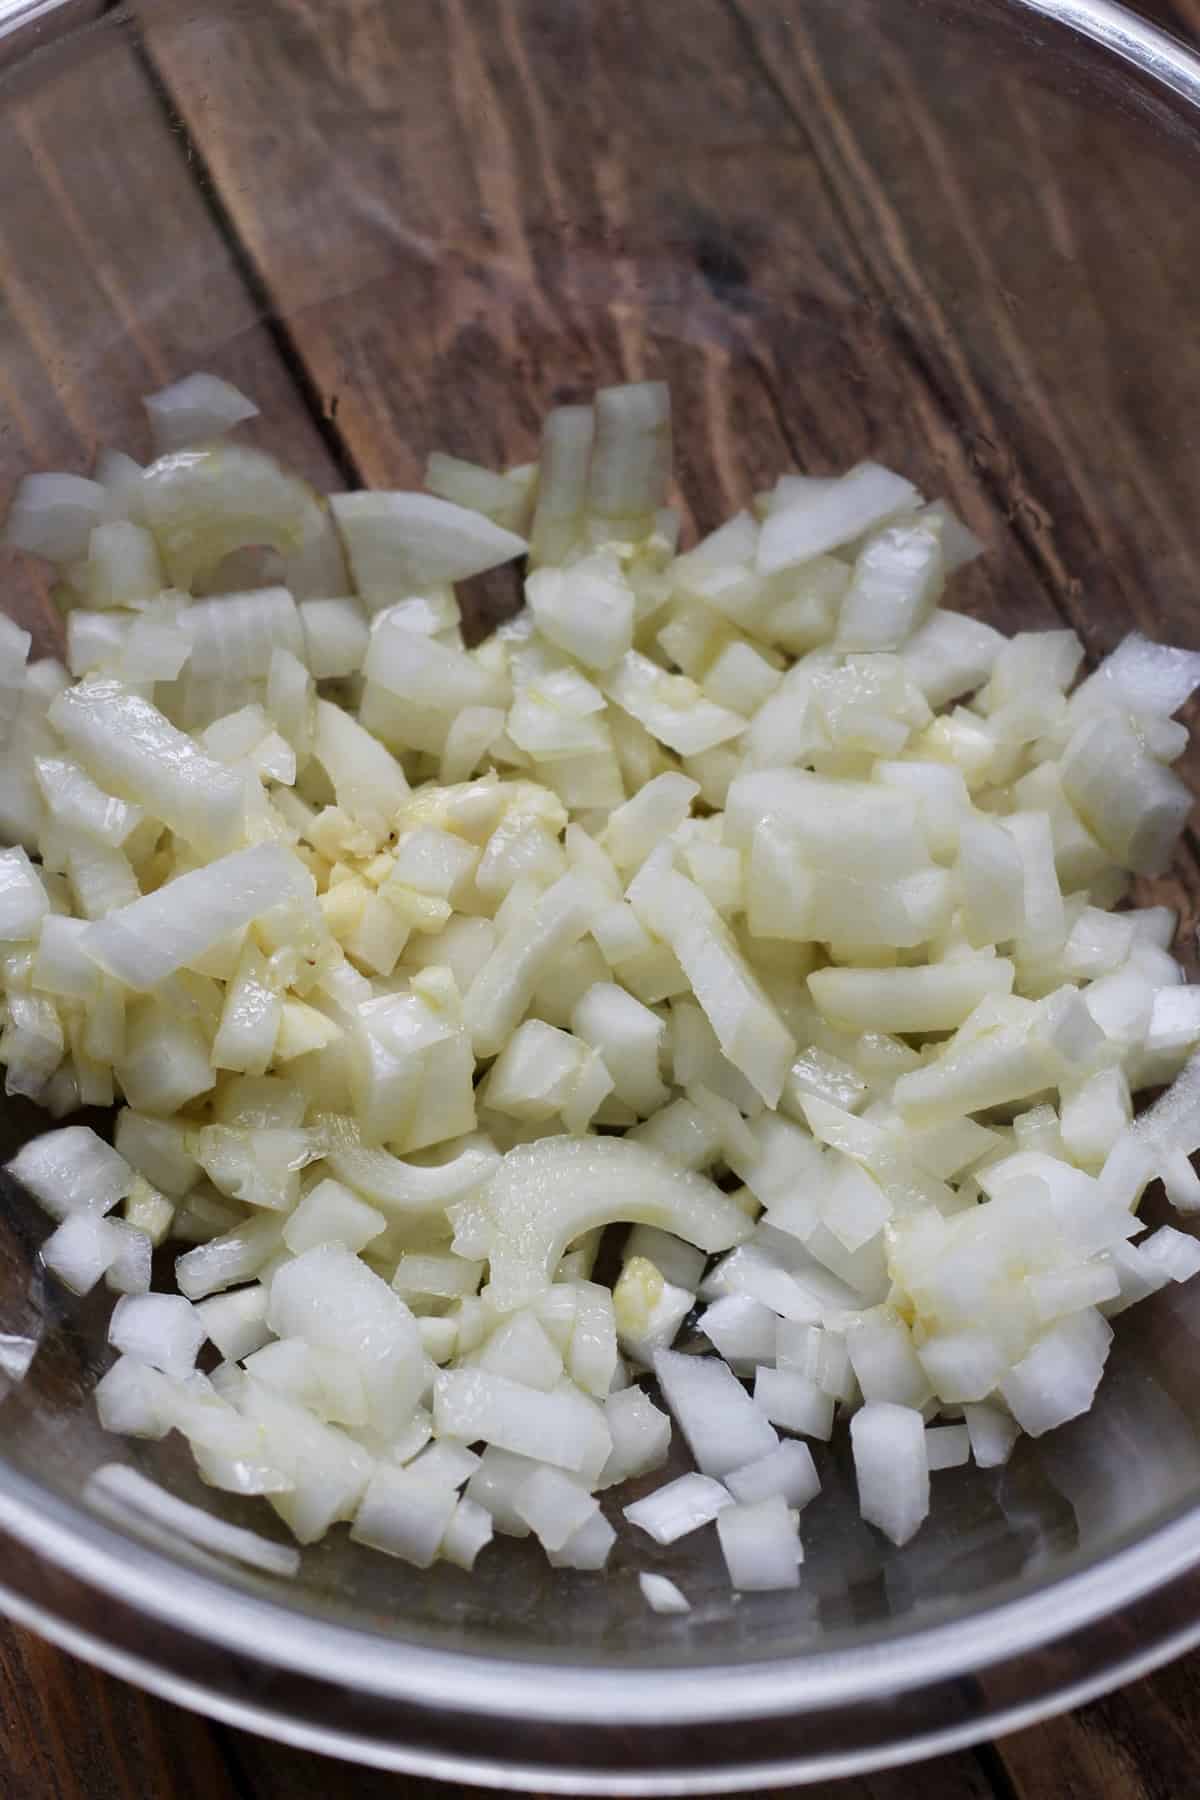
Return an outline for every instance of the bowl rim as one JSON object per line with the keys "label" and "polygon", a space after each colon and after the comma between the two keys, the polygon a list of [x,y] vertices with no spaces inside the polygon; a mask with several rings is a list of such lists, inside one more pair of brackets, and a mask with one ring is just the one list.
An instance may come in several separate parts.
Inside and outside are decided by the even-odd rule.
{"label": "bowl rim", "polygon": [[[872,1645],[761,1661],[672,1668],[577,1665],[440,1649],[306,1615],[186,1565],[127,1536],[0,1458],[0,1609],[76,1655],[181,1705],[313,1751],[408,1773],[510,1788],[520,1781],[555,1793],[688,1794],[835,1778],[942,1753],[1027,1725],[1141,1675],[1200,1642],[1200,1558],[1200,1504],[1167,1520],[1123,1547],[964,1618],[928,1624]],[[1013,14],[1067,28],[1200,112],[1200,54],[1115,0],[1002,0]],[[1,63],[93,25],[99,9],[76,0],[0,0]],[[385,1720],[343,1721],[349,1696],[366,1697],[426,1722],[418,1741],[390,1734]],[[617,1731],[619,1766],[577,1757],[565,1728],[597,1728]],[[773,1737],[755,1753],[731,1726],[788,1722],[814,1726],[808,1741]],[[472,1743],[471,1722],[502,1723],[506,1736]],[[671,1733],[669,1759],[649,1755],[651,1734]],[[462,1704],[447,1704],[466,1667],[471,1678]],[[150,1655],[136,1627],[141,1620],[157,1627]],[[215,1649],[228,1663],[227,1679],[203,1653]],[[976,1679],[984,1675],[1005,1699],[992,1701]],[[287,1678],[313,1682],[300,1701]]]}

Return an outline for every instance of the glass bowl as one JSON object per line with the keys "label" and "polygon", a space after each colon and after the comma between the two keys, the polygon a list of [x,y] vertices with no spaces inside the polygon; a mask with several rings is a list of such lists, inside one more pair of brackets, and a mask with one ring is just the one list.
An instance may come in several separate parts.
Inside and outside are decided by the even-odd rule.
{"label": "glass bowl", "polygon": [[[612,379],[665,374],[675,391],[682,496],[691,522],[716,522],[783,466],[830,472],[872,454],[954,502],[991,548],[957,601],[1009,628],[1073,624],[1096,655],[1133,625],[1192,646],[1200,535],[1200,367],[1193,289],[1200,253],[1200,65],[1189,52],[1105,0],[446,0],[436,8],[373,0],[149,0],[142,6],[0,3],[0,503],[28,467],[87,470],[99,444],[146,451],[139,395],[198,366],[231,377],[261,402],[255,436],[325,486],[413,484],[433,446],[493,463],[527,458],[544,408]],[[950,1748],[1081,1700],[1200,1639],[1200,1316],[1188,1289],[1163,1293],[1125,1319],[1094,1414],[1018,1453],[1006,1469],[940,1474],[933,1518],[903,1553],[859,1523],[843,1450],[824,1456],[825,1493],[806,1515],[807,1569],[800,1594],[730,1597],[711,1532],[661,1554],[622,1542],[605,1577],[563,1573],[508,1542],[471,1579],[449,1567],[423,1575],[334,1538],[307,1553],[296,1584],[238,1575],[126,1535],[81,1507],[85,1476],[117,1456],[210,1505],[180,1444],[124,1445],[97,1430],[89,1393],[107,1361],[104,1302],[71,1300],[37,1273],[43,1222],[9,1182],[0,1227],[0,1600],[12,1615],[111,1670],[214,1715],[305,1745],[386,1766],[544,1790],[684,1793],[831,1776]],[[4,555],[3,602],[53,650],[56,618],[38,569]],[[1180,908],[1179,954],[1192,962],[1199,864],[1191,841],[1156,895]],[[677,1574],[696,1604],[683,1620],[647,1613],[632,1573],[647,1566]],[[2,1116],[5,1155],[38,1123],[15,1101]]]}

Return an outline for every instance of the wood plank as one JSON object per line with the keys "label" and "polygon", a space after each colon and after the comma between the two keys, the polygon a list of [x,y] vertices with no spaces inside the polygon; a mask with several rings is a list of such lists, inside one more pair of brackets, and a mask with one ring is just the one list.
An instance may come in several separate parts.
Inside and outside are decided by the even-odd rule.
{"label": "wood plank", "polygon": [[[29,1633],[0,1622],[0,1768],[4,1774],[3,1792],[27,1800],[306,1800],[394,1800],[468,1800],[479,1790],[353,1766],[211,1722],[87,1667]],[[966,1752],[921,1764],[922,1800],[996,1800],[996,1792],[973,1753]],[[913,1771],[901,1769],[834,1783],[771,1791],[775,1800],[912,1800]],[[517,1789],[512,1800],[528,1800]]]}
{"label": "wood plank", "polygon": [[[150,43],[190,132],[319,392],[338,399],[338,425],[368,481],[414,480],[434,444],[482,456],[527,455],[540,411],[559,394],[625,374],[670,373],[681,401],[687,496],[713,517],[790,456],[823,470],[869,451],[892,457],[958,499],[1006,557],[999,593],[1015,618],[1037,610],[1030,582],[1068,610],[1097,649],[1126,615],[1153,627],[1185,623],[1200,471],[1194,456],[1153,456],[1155,446],[1186,441],[1194,350],[1162,327],[1180,311],[1200,232],[1189,204],[1191,168],[1051,91],[1056,64],[1037,89],[962,33],[953,40],[859,0],[794,7],[777,0],[696,0],[683,44],[675,17],[645,0],[619,9],[564,9],[545,0],[448,0],[420,14],[376,0],[354,7],[346,33],[324,32],[321,10],[297,0],[207,12],[171,4],[151,14]],[[1129,317],[1127,216],[1177,195],[1178,235],[1143,271],[1138,317]],[[1000,108],[1016,130],[979,135],[974,122]]]}
{"label": "wood plank", "polygon": [[1139,1800],[1171,1800],[1200,1791],[1200,1655],[1192,1653],[1141,1681],[1067,1715],[998,1741],[995,1748],[1017,1800]]}
{"label": "wood plank", "polygon": [[86,1666],[29,1633],[4,1625],[0,1630],[0,1787],[13,1800],[234,1800],[240,1792],[231,1779],[214,1729],[195,1715],[151,1697]]}
{"label": "wood plank", "polygon": [[[530,455],[540,414],[557,399],[624,376],[667,374],[675,391],[685,498],[709,524],[793,460],[815,469],[841,468],[871,448],[954,493],[995,536],[991,502],[918,368],[893,351],[859,246],[841,219],[808,131],[749,44],[744,23],[718,0],[697,0],[686,45],[663,8],[565,9],[547,0],[449,0],[420,14],[376,1],[356,7],[345,35],[322,32],[320,9],[284,0],[202,16],[170,3],[147,14],[148,39],[199,155],[211,170],[263,284],[286,308],[290,334],[321,395],[338,397],[337,425],[369,482],[416,481],[431,447],[493,460]],[[1010,602],[1029,620],[1053,617],[1019,549]],[[304,119],[283,160],[277,146],[284,119]]]}
{"label": "wood plank", "polygon": [[[76,48],[47,51],[28,80],[17,74],[0,116],[0,163],[6,174],[0,221],[0,516],[19,477],[31,469],[64,468],[87,473],[98,446],[112,444],[140,457],[150,451],[139,396],[200,366],[225,376],[254,394],[264,413],[246,435],[283,450],[310,478],[326,488],[337,481],[337,468],[188,163],[185,143],[171,126],[128,31],[102,27]],[[0,550],[3,607],[36,631],[42,652],[56,640],[57,624],[42,566]]]}
{"label": "wood plank", "polygon": [[[962,601],[1018,627],[1072,622],[1094,655],[1133,625],[1175,641],[1194,641],[1193,571],[1200,556],[1200,460],[1189,452],[1200,351],[1183,331],[1200,244],[1190,162],[1096,98],[1090,107],[1053,91],[1073,75],[1050,43],[1018,69],[970,38],[926,31],[913,13],[847,0],[795,7],[786,0],[694,0],[684,43],[674,14],[645,0],[617,9],[565,9],[550,0],[449,0],[420,11],[363,0],[340,35],[324,31],[321,8],[291,0],[200,13],[171,1],[149,14],[149,43],[197,152],[211,172],[263,286],[285,311],[289,338],[368,483],[413,483],[434,446],[496,462],[530,455],[543,408],[598,381],[666,374],[676,395],[683,494],[693,517],[712,523],[789,462],[823,473],[873,453],[951,497],[993,552],[962,584]],[[1199,866],[1186,856],[1169,897],[1182,902],[1186,945],[1200,913]],[[1172,201],[1175,225],[1133,248],[1124,221]],[[1013,129],[980,133],[977,120],[1001,113]],[[1130,305],[1130,256],[1137,255],[1137,306]],[[1200,784],[1200,739],[1185,766]]]}

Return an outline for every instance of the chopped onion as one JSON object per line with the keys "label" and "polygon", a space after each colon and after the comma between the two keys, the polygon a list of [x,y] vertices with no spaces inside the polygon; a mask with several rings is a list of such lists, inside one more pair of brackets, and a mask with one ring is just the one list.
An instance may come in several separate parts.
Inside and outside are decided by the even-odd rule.
{"label": "chopped onion", "polygon": [[811,1453],[806,1445],[793,1441],[786,1441],[762,1457],[726,1474],[725,1484],[736,1501],[750,1505],[775,1496],[781,1496],[790,1509],[800,1510],[817,1496],[821,1485]]}
{"label": "chopped onion", "polygon": [[850,1430],[861,1514],[899,1546],[909,1542],[929,1512],[929,1469],[924,1424],[921,1414],[911,1408],[883,1402],[865,1404],[851,1419]]}
{"label": "chopped onion", "polygon": [[552,1273],[568,1244],[583,1233],[616,1220],[632,1220],[658,1227],[714,1253],[743,1238],[749,1229],[745,1215],[710,1182],[692,1172],[677,1169],[642,1146],[614,1138],[550,1139],[511,1150],[487,1188],[485,1205],[492,1224],[490,1296],[494,1305],[507,1311],[527,1302],[550,1285]]}
{"label": "chopped onion", "polygon": [[715,1519],[724,1507],[733,1504],[732,1496],[720,1482],[699,1474],[686,1474],[656,1490],[645,1498],[626,1507],[623,1514],[632,1524],[644,1530],[659,1544],[670,1544]]}
{"label": "chopped onion", "polygon": [[663,1394],[703,1474],[718,1478],[776,1449],[779,1439],[763,1412],[758,1409],[726,1365],[716,1358],[689,1356],[662,1350],[655,1355],[654,1370]]}
{"label": "chopped onion", "polygon": [[763,528],[757,552],[757,567],[762,574],[772,574],[838,548],[862,536],[881,523],[920,504],[920,497],[910,483],[875,464],[865,462],[840,480],[807,485],[796,497],[772,511]]}
{"label": "chopped onion", "polygon": [[155,988],[177,970],[196,961],[221,940],[274,907],[314,897],[311,876],[291,854],[278,846],[266,846],[234,853],[183,876],[89,927],[82,946],[105,970],[138,992]]}
{"label": "chopped onion", "polygon": [[[651,1368],[696,1468],[626,1506],[628,1520],[664,1544],[712,1518],[737,1588],[795,1588],[802,1556],[796,1518],[821,1487],[808,1446],[848,1412],[862,1516],[903,1544],[927,1515],[930,1469],[1002,1466],[1022,1430],[1038,1436],[1091,1406],[1118,1311],[1200,1271],[1198,1243],[1167,1226],[1139,1241],[1138,1198],[1156,1177],[1178,1210],[1200,1213],[1200,1005],[1171,953],[1179,921],[1167,908],[1112,912],[1133,874],[1165,868],[1191,799],[1169,767],[1188,740],[1173,716],[1200,680],[1200,655],[1130,637],[1072,694],[1084,650],[1075,632],[1001,634],[940,606],[947,579],[982,548],[948,508],[874,463],[830,479],[792,474],[681,556],[670,492],[667,389],[636,382],[549,415],[538,464],[501,473],[435,454],[425,494],[318,495],[263,454],[212,441],[255,409],[224,381],[199,374],[147,401],[161,456],[147,469],[106,451],[95,476],[33,476],[17,490],[7,541],[60,562],[70,668],[28,661],[29,635],[0,620],[0,828],[18,848],[0,851],[0,1053],[7,1091],[36,1097],[52,1115],[120,1101],[112,1149],[80,1125],[32,1141],[10,1165],[57,1224],[40,1254],[67,1289],[110,1288],[116,1362],[96,1387],[102,1426],[154,1439],[179,1429],[209,1484],[267,1499],[301,1544],[345,1521],[356,1539],[426,1569],[439,1558],[469,1570],[493,1533],[536,1537],[553,1568],[604,1569],[616,1539],[596,1497],[667,1463],[673,1421],[637,1383]],[[469,650],[455,584],[530,549],[524,613]],[[96,1497],[168,1536],[188,1520],[102,1486]],[[597,1283],[604,1228],[629,1223],[619,1276]],[[153,1248],[174,1238],[176,1294],[150,1292]],[[710,1357],[671,1348],[699,1297]],[[671,1583],[645,1575],[649,1605],[687,1609]],[[224,1359],[209,1379],[194,1367],[206,1337]]]}
{"label": "chopped onion", "polygon": [[373,492],[334,495],[330,503],[346,548],[358,592],[370,610],[377,611],[408,595],[421,593],[429,587],[466,579],[522,555],[527,547],[525,540],[495,524],[479,513],[429,495]]}
{"label": "chopped onion", "polygon": [[799,1587],[799,1565],[802,1553],[792,1514],[783,1498],[776,1495],[751,1503],[734,1505],[722,1511],[717,1517],[717,1531],[732,1586],[739,1591],[760,1591]]}
{"label": "chopped onion", "polygon": [[22,479],[11,504],[4,532],[4,542],[13,548],[23,550],[61,564],[73,564],[86,556],[92,531],[105,521],[107,505],[105,490],[95,482],[70,474],[33,474]]}
{"label": "chopped onion", "polygon": [[156,450],[159,455],[191,446],[202,445],[224,435],[238,424],[258,416],[259,408],[231,384],[214,375],[196,372],[145,398],[144,402]]}
{"label": "chopped onion", "polygon": [[160,457],[145,470],[140,491],[146,522],[155,537],[172,586],[189,592],[237,550],[265,544],[284,555],[297,551],[304,542],[315,500],[310,488],[260,452],[221,445],[211,448],[177,450]]}
{"label": "chopped onion", "polygon": [[414,1465],[400,1469],[384,1463],[377,1465],[356,1512],[350,1535],[355,1540],[426,1569],[431,1566],[459,1505],[453,1488],[425,1480]]}
{"label": "chopped onion", "polygon": [[660,1614],[684,1614],[691,1611],[690,1604],[679,1588],[665,1576],[649,1572],[640,1572],[638,1578],[640,1590],[651,1610]]}
{"label": "chopped onion", "polygon": [[101,785],[144,809],[205,855],[219,854],[226,849],[238,828],[244,804],[244,787],[238,776],[201,752],[190,737],[176,729],[150,702],[107,679],[79,684],[61,694],[50,709],[50,719],[76,757]]}
{"label": "chopped onion", "polygon": [[8,1173],[29,1190],[52,1217],[61,1220],[73,1214],[105,1214],[130,1193],[134,1183],[133,1171],[123,1157],[103,1142],[89,1126],[69,1126],[29,1141],[6,1165]]}

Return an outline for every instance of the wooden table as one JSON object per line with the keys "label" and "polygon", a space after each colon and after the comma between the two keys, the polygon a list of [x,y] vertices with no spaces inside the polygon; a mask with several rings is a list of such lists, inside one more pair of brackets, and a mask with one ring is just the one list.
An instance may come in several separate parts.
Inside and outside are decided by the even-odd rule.
{"label": "wooden table", "polygon": [[[97,440],[137,443],[133,397],[200,363],[244,382],[264,405],[264,440],[279,443],[323,486],[413,481],[425,443],[429,357],[447,366],[435,426],[450,449],[481,456],[528,453],[539,408],[554,394],[644,362],[619,290],[629,270],[574,271],[576,316],[531,360],[521,310],[556,253],[545,222],[577,216],[582,196],[560,190],[545,149],[572,129],[569,79],[556,107],[534,90],[514,0],[496,0],[499,53],[484,44],[470,0],[436,0],[410,7],[358,0],[345,40],[331,49],[318,40],[319,0],[257,0],[261,44],[286,34],[299,81],[328,53],[324,144],[363,158],[365,186],[387,178],[395,73],[416,57],[452,96],[452,109],[428,122],[425,187],[411,195],[414,236],[403,277],[371,287],[372,232],[378,229],[380,270],[389,264],[386,221],[321,214],[320,169],[311,170],[314,226],[326,265],[354,258],[353,303],[308,282],[313,237],[272,231],[272,209],[297,205],[295,170],[277,154],[291,97],[249,58],[224,67],[219,33],[190,56],[186,29],[159,30],[152,12],[93,94],[81,69],[74,114],[23,96],[0,117],[0,165],[22,199],[0,206],[0,408],[0,499],[24,467],[83,467]],[[822,412],[820,369],[789,370],[751,298],[756,245],[705,240],[707,184],[755,178],[755,156],[734,154],[764,109],[776,109],[783,135],[811,127],[819,182],[797,162],[794,208],[776,222],[780,234],[804,229],[807,208],[831,208],[841,219],[842,263],[827,270],[830,287],[905,284],[912,307],[932,305],[892,233],[891,197],[871,180],[872,107],[849,119],[822,86],[819,35],[801,6],[727,0],[688,43],[654,41],[652,9],[641,8],[644,56],[707,59],[724,161],[698,159],[693,174],[696,284],[676,301],[711,336],[710,310],[746,289],[737,342],[763,377],[734,420],[722,409],[720,356],[686,442],[703,444],[708,464],[684,469],[684,498],[740,495],[743,445],[752,444],[763,474],[795,454],[820,466],[845,464],[876,426],[905,468],[935,440],[940,483],[986,533],[1006,482],[1006,603],[1034,623],[1069,618],[1094,647],[1105,638],[1104,610],[1081,603],[1075,524],[1102,543],[1107,577],[1149,624],[1170,635],[1171,603],[1144,595],[1135,547],[1104,539],[1105,421],[1097,418],[1096,446],[1059,447],[1029,487],[1003,463],[1003,412],[950,356],[942,373],[972,431],[942,431],[930,382],[889,352],[878,375],[869,309],[858,338],[860,389]],[[91,1671],[28,1634],[0,1626],[0,1791],[16,1800],[237,1800],[440,1792],[431,1785],[344,1768],[202,1720]],[[1200,1654],[1064,1719],[913,1769],[803,1791],[840,1800],[1142,1800],[1200,1792]],[[466,124],[488,144],[452,254],[434,266],[420,246],[452,199],[439,186]],[[179,280],[168,301],[129,334],[127,317],[144,312],[143,225],[149,209]],[[103,383],[64,380],[58,329],[75,305],[77,342],[112,344]],[[86,167],[70,140],[81,108],[107,110],[121,165]],[[1070,215],[1074,186],[1088,175],[1035,144],[1044,201]],[[43,247],[48,272],[74,261],[72,296],[49,327],[38,312],[37,258]],[[599,166],[587,200],[619,235],[630,201]],[[1200,34],[1200,0],[1144,0],[1144,9],[1178,32]],[[30,576],[18,606],[48,644],[53,620],[42,586]],[[957,194],[947,171],[924,219],[952,216]],[[1200,885],[1187,870],[1172,896],[1193,919]],[[569,53],[571,6],[541,10]],[[1048,528],[1041,496],[1063,481],[1058,532]],[[290,300],[287,324],[263,324],[264,304],[281,292]],[[255,182],[242,180],[246,132],[253,136]],[[1119,444],[1123,469],[1140,475],[1137,445]],[[1163,556],[1173,551],[1170,505],[1161,519]],[[4,230],[20,232],[21,258],[10,258]],[[793,29],[795,58],[777,54]],[[936,131],[924,146],[936,171]],[[632,8],[613,7],[615,31]],[[1091,353],[1081,317],[1079,355]]]}

